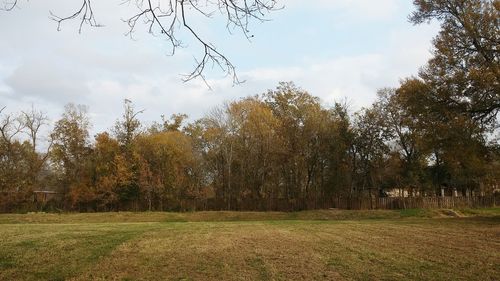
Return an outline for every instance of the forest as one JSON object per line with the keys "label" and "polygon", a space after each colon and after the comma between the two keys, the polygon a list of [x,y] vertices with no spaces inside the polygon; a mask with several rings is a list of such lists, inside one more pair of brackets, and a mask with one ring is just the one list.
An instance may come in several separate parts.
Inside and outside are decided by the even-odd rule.
{"label": "forest", "polygon": [[47,152],[40,152],[41,130],[48,122],[43,113],[34,109],[15,115],[3,114],[1,130],[1,209],[8,212],[33,204],[32,191],[49,190],[60,193],[58,206],[70,210],[179,210],[182,200],[202,200],[217,198],[228,209],[241,200],[250,199],[256,202],[277,199],[292,200],[316,200],[330,196],[384,196],[384,189],[408,188],[424,196],[438,196],[441,186],[457,188],[460,192],[493,193],[500,178],[500,149],[498,140],[492,137],[492,124],[433,102],[432,89],[423,79],[411,78],[403,81],[398,89],[380,89],[377,101],[370,107],[351,114],[346,103],[336,103],[331,109],[323,106],[320,100],[288,81],[264,94],[227,103],[213,109],[201,119],[186,123],[186,115],[178,114],[146,126],[139,119],[141,111],[136,111],[131,100],[124,101],[124,114],[109,131],[99,133],[92,138],[89,134],[90,122],[85,106],[68,104],[63,115],[55,123],[49,137]]}
{"label": "forest", "polygon": [[60,118],[51,124],[43,110],[35,107],[21,112],[10,112],[8,107],[0,108],[0,211],[7,212],[33,209],[38,203],[34,192],[51,191],[52,198],[45,207],[66,210],[89,211],[140,210],[184,210],[183,203],[217,201],[217,209],[238,210],[242,201],[254,202],[254,209],[261,209],[260,204],[271,201],[292,202],[303,200],[321,200],[335,196],[352,196],[363,197],[386,196],[389,190],[404,189],[417,196],[440,196],[442,188],[452,188],[463,194],[483,195],[498,192],[500,177],[500,147],[498,129],[498,112],[500,108],[499,1],[475,1],[462,5],[460,10],[437,1],[432,5],[424,1],[420,1],[410,19],[415,25],[435,19],[441,21],[441,30],[434,40],[433,56],[417,75],[401,79],[399,87],[380,89],[372,106],[354,112],[347,101],[338,101],[332,106],[326,106],[322,100],[291,82],[282,82],[275,88],[254,96],[227,102],[211,110],[202,118],[193,121],[184,114],[173,114],[170,118],[162,116],[150,125],[141,121],[141,113],[131,100],[125,100],[123,115],[106,131],[90,136],[92,121],[85,105],[68,104]]}

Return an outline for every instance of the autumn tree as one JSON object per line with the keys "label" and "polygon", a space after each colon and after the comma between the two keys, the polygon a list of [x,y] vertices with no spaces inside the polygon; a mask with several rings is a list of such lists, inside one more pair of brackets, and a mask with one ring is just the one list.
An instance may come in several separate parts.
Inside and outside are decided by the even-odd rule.
{"label": "autumn tree", "polygon": [[232,116],[228,113],[228,104],[214,108],[202,119],[200,123],[203,128],[203,141],[206,151],[204,152],[210,170],[213,186],[215,190],[216,197],[225,200],[229,210],[234,193],[238,193],[238,185],[233,190],[233,175],[232,170],[235,159],[234,153],[235,143],[235,138],[237,133],[235,123]]}
{"label": "autumn tree", "polygon": [[[90,153],[89,140],[89,134],[90,122],[87,113],[87,107],[80,105],[69,104],[65,106],[65,110],[61,118],[55,124],[51,137],[54,141],[51,153],[51,158],[53,166],[59,174],[59,181],[61,185],[61,189],[64,195],[68,195],[71,190],[79,190],[86,193],[88,186],[88,157]],[[73,195],[78,194],[74,192]]]}
{"label": "autumn tree", "polygon": [[29,164],[23,156],[26,152],[21,143],[16,138],[23,130],[23,122],[13,114],[8,113],[4,113],[5,107],[0,110],[0,176],[0,190],[5,191],[18,191],[22,189],[26,182],[24,181],[27,179],[24,167],[28,166]]}
{"label": "autumn tree", "polygon": [[29,173],[30,185],[34,186],[38,185],[40,174],[46,163],[50,154],[49,153],[52,145],[52,141],[49,137],[47,146],[42,153],[38,150],[41,139],[40,133],[43,127],[48,125],[49,120],[48,116],[44,112],[37,110],[32,106],[30,110],[22,111],[20,117],[20,122],[22,122],[24,128],[23,132],[27,135],[31,148],[29,167]]}
{"label": "autumn tree", "polygon": [[150,133],[155,133],[173,131],[181,131],[186,119],[188,118],[188,115],[184,114],[172,114],[170,118],[166,118],[164,114],[161,117],[161,122],[155,122],[151,125],[149,129],[148,129]]}
{"label": "autumn tree", "polygon": [[273,114],[270,107],[256,97],[252,97],[236,102],[230,103],[228,111],[238,129],[235,139],[236,165],[235,169],[238,174],[238,183],[240,192],[239,197],[248,198],[265,201],[265,198],[275,197],[277,193],[275,186],[279,185],[279,181],[277,178],[278,172],[276,166],[277,156],[280,152],[281,146],[280,138],[276,134],[278,127],[278,120]]}
{"label": "autumn tree", "polygon": [[96,190],[95,195],[96,208],[99,210],[115,210],[119,204],[119,198],[118,193],[119,185],[123,179],[123,174],[117,172],[123,169],[117,165],[121,164],[120,159],[121,152],[119,142],[113,138],[106,132],[96,135],[93,153],[93,172],[92,176],[94,185]]}
{"label": "autumn tree", "polygon": [[113,129],[115,135],[121,145],[128,149],[129,149],[136,136],[140,133],[141,127],[141,123],[137,116],[145,111],[143,110],[136,111],[131,100],[125,99],[123,104],[124,112],[121,120],[117,120]]}
{"label": "autumn tree", "polygon": [[431,88],[428,94],[433,95],[436,102],[458,113],[465,113],[487,124],[495,123],[497,115],[500,109],[500,51],[498,47],[500,43],[500,2],[496,0],[415,0],[416,11],[410,16],[410,20],[416,24],[436,20],[441,23],[441,30],[434,40],[434,55],[426,67],[421,70],[420,76]]}
{"label": "autumn tree", "polygon": [[421,152],[425,153],[432,180],[436,186],[447,185],[466,189],[477,188],[486,164],[486,130],[480,121],[467,115],[456,114],[454,109],[435,101],[435,95],[428,94],[433,90],[432,86],[418,79],[406,79],[397,91],[397,97],[412,118],[421,138],[420,146]]}
{"label": "autumn tree", "polygon": [[32,151],[28,142],[22,141],[21,134],[25,128],[21,118],[16,113],[5,113],[5,107],[0,109],[0,211],[13,211],[25,208],[31,196],[31,191],[33,187],[30,181],[31,177],[30,171],[32,156]]}
{"label": "autumn tree", "polygon": [[379,190],[381,181],[381,171],[384,164],[385,157],[388,153],[389,149],[386,142],[389,136],[389,133],[383,125],[380,113],[377,109],[372,107],[363,109],[356,113],[353,126],[354,136],[353,145],[357,164],[353,166],[354,174],[357,178],[355,187],[358,194],[368,191],[370,195]]}
{"label": "autumn tree", "polygon": [[[423,188],[426,181],[425,172],[427,152],[422,145],[423,141],[423,133],[421,129],[418,125],[419,118],[413,115],[408,111],[409,105],[403,103],[404,98],[402,92],[398,92],[399,89],[389,88],[379,90],[377,100],[374,105],[374,109],[377,110],[380,116],[381,124],[387,132],[387,138],[388,144],[393,152],[397,153],[398,157],[391,159],[392,163],[394,169],[399,170],[402,174],[398,177],[403,180],[396,181],[402,186],[414,188]],[[401,163],[398,168],[396,162],[399,157]]]}
{"label": "autumn tree", "polygon": [[173,209],[179,206],[179,199],[188,198],[196,198],[198,191],[194,175],[196,169],[196,165],[190,138],[182,132],[176,131],[141,135],[137,140],[136,151],[140,166],[139,179],[147,200],[148,208],[152,210],[154,204],[160,210],[167,208]]}
{"label": "autumn tree", "polygon": [[271,109],[279,124],[276,134],[283,140],[279,163],[282,183],[285,198],[296,199],[314,197],[322,193],[327,182],[325,175],[328,156],[329,145],[333,142],[331,131],[335,128],[334,116],[322,107],[320,100],[307,92],[297,87],[292,83],[281,83],[275,90],[271,90],[264,96],[264,100]]}
{"label": "autumn tree", "polygon": [[323,173],[327,175],[324,183],[326,186],[324,196],[343,195],[351,194],[356,188],[357,177],[356,170],[358,163],[356,153],[357,149],[355,145],[356,131],[353,125],[353,119],[349,112],[349,107],[347,103],[336,102],[334,106],[330,110],[330,114],[332,122],[328,129],[330,136],[330,140],[328,143],[328,149],[325,155],[327,158],[326,166]]}

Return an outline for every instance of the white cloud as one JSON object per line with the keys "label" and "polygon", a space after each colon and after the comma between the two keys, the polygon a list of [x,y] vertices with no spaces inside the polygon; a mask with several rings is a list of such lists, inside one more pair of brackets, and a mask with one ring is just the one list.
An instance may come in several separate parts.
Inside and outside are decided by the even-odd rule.
{"label": "white cloud", "polygon": [[19,67],[9,76],[3,81],[19,99],[28,98],[41,98],[59,102],[68,102],[76,100],[84,102],[84,98],[89,92],[84,83],[86,75],[75,69],[69,69],[63,66],[44,61],[45,62],[28,62]]}
{"label": "white cloud", "polygon": [[[292,54],[287,64],[276,63],[271,56],[263,56],[262,52],[272,48],[274,52],[284,52],[288,49],[287,42],[276,41],[255,43],[251,45],[240,44],[224,46],[234,54],[233,61],[236,65],[247,63],[258,67],[242,67],[239,76],[247,82],[239,86],[233,86],[230,79],[212,78],[207,80],[214,91],[209,91],[201,81],[181,82],[179,74],[189,71],[193,61],[189,50],[179,50],[175,57],[166,56],[165,43],[160,39],[144,35],[135,42],[123,36],[126,27],[119,19],[129,12],[117,8],[115,1],[98,1],[96,9],[99,17],[106,27],[95,30],[86,29],[80,36],[72,24],[65,26],[62,32],[56,32],[54,23],[47,19],[49,7],[57,7],[56,13],[65,13],[75,6],[74,1],[47,0],[23,2],[23,9],[0,15],[0,32],[3,37],[0,41],[0,106],[6,103],[10,111],[28,108],[33,102],[38,107],[48,112],[53,121],[58,118],[65,103],[70,102],[88,104],[95,132],[108,129],[121,114],[123,98],[132,99],[138,109],[147,109],[141,118],[147,121],[158,120],[160,115],[181,112],[197,118],[224,101],[262,93],[274,87],[281,81],[295,81],[297,85],[322,98],[327,105],[346,96],[357,107],[370,105],[378,88],[388,86],[397,86],[399,78],[416,73],[418,67],[424,64],[429,55],[430,40],[436,26],[421,26],[417,28],[406,25],[385,30],[381,28],[387,41],[382,49],[375,51],[368,45],[362,50],[354,54],[344,54],[327,57],[311,52],[307,41],[302,42],[301,53]],[[366,1],[356,0],[331,1],[327,0],[306,1],[293,0],[285,3],[291,7],[290,15],[294,14],[293,9],[310,9],[313,1],[316,17],[330,17],[335,24],[349,27],[350,22],[375,24],[401,14],[401,0]],[[316,27],[315,18],[306,18],[304,22],[304,29],[319,33],[315,38],[323,39],[331,35]],[[280,13],[280,23],[284,24],[297,19],[287,17],[286,10]],[[335,44],[328,44],[328,48],[335,48]],[[292,29],[289,36],[295,35]]]}
{"label": "white cloud", "polygon": [[401,8],[404,3],[400,0],[379,0],[375,1],[369,0],[320,0],[308,1],[305,5],[303,0],[284,0],[280,2],[287,7],[301,9],[310,9],[323,11],[328,10],[329,13],[334,13],[333,18],[339,21],[354,21],[361,22],[385,20],[397,14],[397,13]]}
{"label": "white cloud", "polygon": [[264,85],[271,87],[280,81],[288,81],[292,80],[312,94],[318,96],[327,104],[346,98],[351,101],[355,109],[369,106],[375,99],[377,90],[384,87],[398,87],[400,79],[417,74],[418,67],[424,65],[430,57],[430,45],[429,41],[436,28],[435,26],[423,26],[424,32],[408,32],[409,27],[394,30],[390,35],[385,49],[379,52],[362,54],[351,56],[338,57],[324,61],[304,61],[302,65],[283,68],[264,68],[251,70],[245,74],[250,83]]}

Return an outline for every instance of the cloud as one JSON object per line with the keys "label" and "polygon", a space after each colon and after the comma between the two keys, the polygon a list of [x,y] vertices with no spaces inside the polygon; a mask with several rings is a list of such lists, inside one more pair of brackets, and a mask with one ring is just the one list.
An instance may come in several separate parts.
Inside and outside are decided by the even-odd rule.
{"label": "cloud", "polygon": [[293,81],[299,86],[309,91],[312,95],[319,96],[325,104],[332,104],[336,101],[346,98],[355,101],[360,106],[367,106],[373,99],[374,93],[373,89],[388,82],[388,78],[383,76],[384,58],[377,54],[369,54],[352,57],[343,57],[321,62],[312,62],[299,67],[268,69],[257,69],[246,73],[250,82],[259,81],[258,83],[272,87],[280,81]]}
{"label": "cloud", "polygon": [[357,0],[332,1],[328,0],[307,1],[299,0],[286,1],[288,8],[276,15],[276,20],[254,28],[257,38],[251,44],[238,38],[227,39],[226,30],[206,28],[208,37],[224,50],[238,68],[240,78],[247,81],[240,86],[233,86],[231,79],[223,78],[217,70],[207,78],[213,90],[209,90],[202,81],[182,82],[178,73],[188,73],[193,65],[192,52],[199,49],[182,49],[173,57],[167,56],[166,41],[138,31],[138,41],[123,37],[126,27],[120,20],[132,12],[112,1],[97,1],[95,9],[99,20],[106,27],[95,29],[85,28],[83,34],[78,34],[75,23],[66,24],[61,32],[57,32],[55,24],[47,18],[49,7],[59,14],[70,12],[74,7],[73,1],[24,1],[22,9],[0,15],[0,32],[3,37],[0,41],[0,99],[12,111],[28,108],[32,104],[48,112],[52,120],[58,119],[66,102],[88,104],[95,132],[106,130],[121,116],[123,98],[132,99],[137,109],[147,109],[141,117],[146,123],[180,111],[197,119],[224,101],[263,93],[268,89],[274,89],[279,81],[295,81],[297,85],[322,98],[326,105],[347,96],[356,107],[367,106],[372,102],[378,88],[397,85],[400,78],[416,73],[418,67],[424,64],[429,56],[430,39],[436,30],[435,26],[414,27],[406,23],[407,6],[398,0],[365,1]]}
{"label": "cloud", "polygon": [[60,102],[65,102],[76,101],[85,102],[85,97],[89,92],[85,85],[84,81],[87,76],[74,69],[65,67],[57,64],[44,61],[45,62],[28,62],[14,70],[14,72],[3,81],[8,86],[18,99],[31,98],[48,100]]}
{"label": "cloud", "polygon": [[324,12],[333,13],[332,18],[337,21],[342,22],[353,22],[364,23],[370,21],[374,21],[387,20],[396,15],[400,11],[404,4],[399,0],[379,0],[375,1],[359,0],[321,0],[309,1],[305,5],[303,0],[288,0],[280,2],[286,7],[301,9],[317,10]]}
{"label": "cloud", "polygon": [[244,78],[253,84],[271,87],[281,81],[288,81],[292,80],[315,96],[319,96],[325,104],[331,104],[335,101],[346,99],[350,100],[353,105],[354,109],[370,106],[375,99],[377,90],[386,87],[398,87],[400,79],[417,74],[418,67],[423,66],[431,56],[429,41],[437,27],[431,25],[420,27],[420,32],[413,31],[417,27],[406,27],[394,29],[389,33],[383,48],[375,52],[370,52],[368,47],[365,53],[348,56],[341,56],[326,60],[311,59],[303,61],[301,64],[288,67],[264,68],[257,68],[245,73]]}

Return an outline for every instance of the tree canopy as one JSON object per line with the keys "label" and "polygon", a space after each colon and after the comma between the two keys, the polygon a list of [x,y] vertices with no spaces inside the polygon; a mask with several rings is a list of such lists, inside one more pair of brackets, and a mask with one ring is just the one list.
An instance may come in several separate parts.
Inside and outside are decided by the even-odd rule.
{"label": "tree canopy", "polygon": [[418,24],[435,19],[441,23],[441,30],[434,40],[434,56],[421,71],[419,77],[432,87],[430,94],[436,103],[445,103],[447,107],[458,112],[466,113],[486,123],[495,123],[500,107],[500,1],[496,0],[456,0],[452,1],[442,0],[415,0],[416,11],[409,17],[413,23]]}

